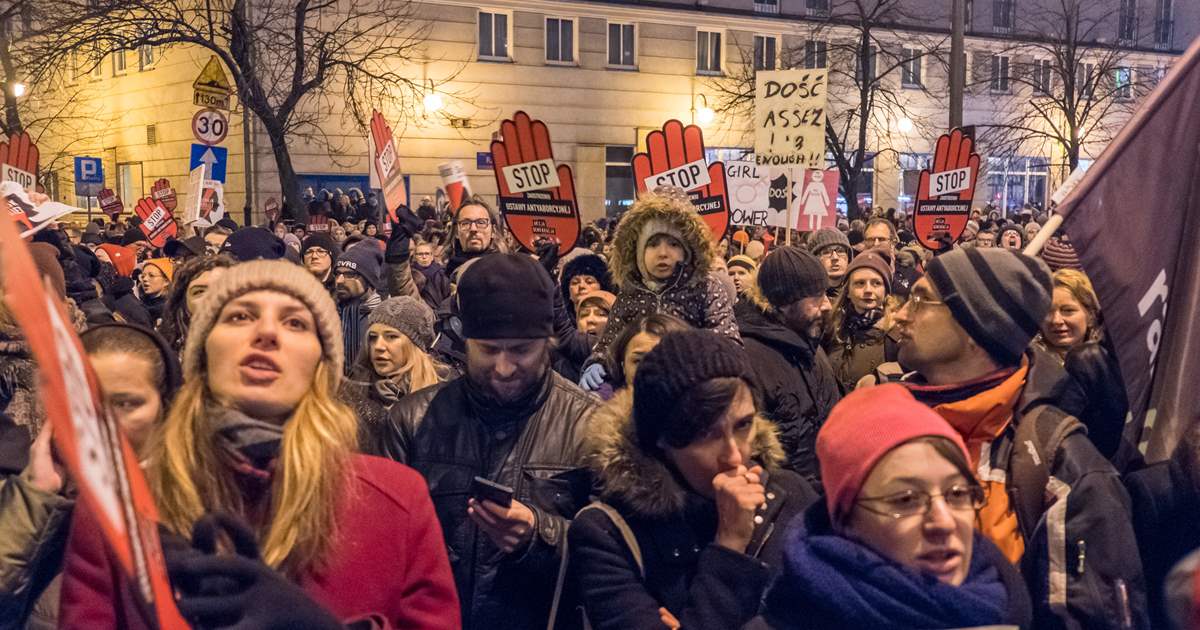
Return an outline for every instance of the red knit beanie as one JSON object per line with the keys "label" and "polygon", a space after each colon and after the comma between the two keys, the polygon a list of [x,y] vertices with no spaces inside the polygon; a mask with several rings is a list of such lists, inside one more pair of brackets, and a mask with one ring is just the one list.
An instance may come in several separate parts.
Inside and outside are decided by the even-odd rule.
{"label": "red knit beanie", "polygon": [[855,390],[835,405],[817,437],[816,450],[830,514],[835,522],[850,512],[862,486],[876,464],[892,449],[917,438],[933,436],[946,438],[958,446],[967,459],[966,448],[960,435],[940,416],[931,409],[917,401],[902,384],[892,383]]}

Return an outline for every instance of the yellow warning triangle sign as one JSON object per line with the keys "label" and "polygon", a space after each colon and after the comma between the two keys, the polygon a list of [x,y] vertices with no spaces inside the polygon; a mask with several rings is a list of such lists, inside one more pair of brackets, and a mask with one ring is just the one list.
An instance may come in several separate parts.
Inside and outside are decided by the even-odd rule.
{"label": "yellow warning triangle sign", "polygon": [[198,77],[192,85],[197,90],[227,94],[231,93],[231,85],[226,75],[218,58],[214,54],[209,60]]}

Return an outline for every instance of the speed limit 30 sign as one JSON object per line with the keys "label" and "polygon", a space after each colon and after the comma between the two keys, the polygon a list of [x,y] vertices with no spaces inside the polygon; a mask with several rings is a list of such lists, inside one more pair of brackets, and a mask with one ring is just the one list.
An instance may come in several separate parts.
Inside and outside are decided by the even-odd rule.
{"label": "speed limit 30 sign", "polygon": [[216,145],[223,141],[228,133],[228,119],[221,111],[214,109],[202,109],[195,114],[192,121],[192,132],[198,142],[208,145]]}

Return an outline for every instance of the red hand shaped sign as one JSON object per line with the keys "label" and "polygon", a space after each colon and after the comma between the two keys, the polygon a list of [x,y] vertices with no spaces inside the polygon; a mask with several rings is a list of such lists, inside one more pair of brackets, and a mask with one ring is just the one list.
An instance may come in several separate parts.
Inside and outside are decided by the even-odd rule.
{"label": "red hand shaped sign", "polygon": [[393,223],[397,220],[397,211],[407,201],[407,192],[399,162],[392,131],[379,111],[373,111],[371,122],[371,134],[374,144],[374,154],[372,158],[379,177],[388,219]]}
{"label": "red hand shaped sign", "polygon": [[517,111],[512,120],[504,120],[501,126],[501,140],[494,140],[491,145],[495,175],[498,187],[500,208],[510,231],[523,248],[531,252],[536,251],[536,241],[545,238],[558,239],[560,256],[574,248],[581,228],[571,166],[555,164],[548,128],[541,120],[532,120],[524,111]]}
{"label": "red hand shaped sign", "polygon": [[979,168],[980,158],[973,150],[973,138],[959,128],[938,138],[933,163],[920,173],[917,202],[914,213],[914,230],[919,241],[926,247],[936,251],[958,240],[965,229],[969,216]]}
{"label": "red hand shaped sign", "polygon": [[693,125],[685,127],[679,120],[668,120],[662,129],[651,132],[647,138],[647,151],[634,155],[632,162],[635,184],[640,195],[658,186],[672,186],[680,188],[689,194],[696,209],[710,229],[714,240],[719,242],[724,236],[729,224],[729,208],[725,168],[722,162],[706,163],[703,135],[700,127]]}
{"label": "red hand shaped sign", "polygon": [[134,210],[141,220],[139,227],[146,236],[148,241],[155,247],[163,247],[168,239],[177,236],[177,227],[171,212],[151,198],[141,198]]}

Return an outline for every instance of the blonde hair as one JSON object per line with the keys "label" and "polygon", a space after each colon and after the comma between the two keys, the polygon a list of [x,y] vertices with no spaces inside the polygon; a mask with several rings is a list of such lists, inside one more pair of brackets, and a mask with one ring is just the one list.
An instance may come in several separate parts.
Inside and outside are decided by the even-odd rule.
{"label": "blonde hair", "polygon": [[[433,359],[428,353],[417,347],[407,335],[401,334],[402,342],[402,356],[400,357],[398,374],[407,385],[407,394],[439,383],[443,380],[438,372],[445,372],[445,366]],[[362,353],[366,363],[370,364],[369,349]]]}
{"label": "blonde hair", "polygon": [[[336,536],[336,510],[339,498],[346,491],[352,454],[357,445],[357,419],[353,411],[334,397],[341,374],[334,373],[324,360],[315,369],[312,384],[283,427],[283,436],[271,486],[268,509],[260,522],[251,524],[258,532],[263,558],[268,565],[294,577],[322,562]],[[163,524],[175,533],[189,537],[192,524],[207,512],[226,511],[245,518],[251,518],[228,457],[214,447],[216,429],[210,409],[215,405],[205,379],[194,379],[182,387],[150,452],[155,453],[146,469]]]}
{"label": "blonde hair", "polygon": [[1089,328],[1086,336],[1088,341],[1097,341],[1102,335],[1102,322],[1100,304],[1091,281],[1085,273],[1079,270],[1071,269],[1061,269],[1053,273],[1053,288],[1065,288],[1084,308],[1089,314]]}

